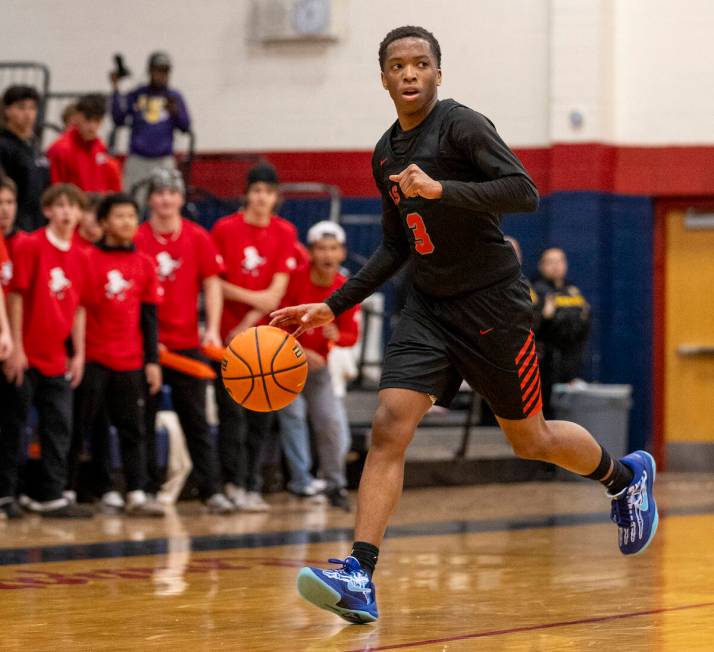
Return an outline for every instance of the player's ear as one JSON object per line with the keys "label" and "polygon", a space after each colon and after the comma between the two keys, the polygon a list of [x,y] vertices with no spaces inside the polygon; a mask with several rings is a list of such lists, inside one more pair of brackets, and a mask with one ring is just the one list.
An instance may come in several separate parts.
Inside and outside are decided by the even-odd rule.
{"label": "player's ear", "polygon": [[436,85],[439,86],[441,85],[442,79],[442,72],[440,68],[437,69]]}
{"label": "player's ear", "polygon": [[380,72],[380,73],[382,85],[385,90],[388,90],[388,88],[385,76],[383,71]]}

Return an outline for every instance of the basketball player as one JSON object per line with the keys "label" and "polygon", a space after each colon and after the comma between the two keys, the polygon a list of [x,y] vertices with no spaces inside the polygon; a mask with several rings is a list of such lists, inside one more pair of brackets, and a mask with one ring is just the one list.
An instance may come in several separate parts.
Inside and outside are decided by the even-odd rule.
{"label": "basketball player", "polygon": [[532,310],[528,287],[511,246],[505,242],[499,225],[501,213],[534,211],[539,195],[523,167],[486,117],[452,100],[438,101],[437,90],[441,82],[440,47],[434,36],[424,28],[407,26],[388,33],[378,49],[382,83],[394,102],[398,119],[379,140],[373,155],[373,174],[383,199],[383,241],[363,269],[324,302],[285,308],[272,313],[274,326],[298,325],[297,333],[324,325],[371,294],[411,257],[414,267],[413,287],[386,352],[370,448],[360,484],[353,551],[336,569],[303,568],[298,577],[299,592],[308,600],[355,623],[371,622],[378,617],[372,576],[387,523],[402,491],[405,452],[420,420],[433,403],[448,405],[463,378],[488,401],[517,456],[549,462],[605,484],[612,500],[612,518],[619,526],[619,546],[623,554],[635,554],[647,548],[657,528],[657,512],[652,493],[655,470],[654,459],[642,450],[618,460],[612,458],[585,429],[573,423],[543,420],[538,369],[531,326]]}

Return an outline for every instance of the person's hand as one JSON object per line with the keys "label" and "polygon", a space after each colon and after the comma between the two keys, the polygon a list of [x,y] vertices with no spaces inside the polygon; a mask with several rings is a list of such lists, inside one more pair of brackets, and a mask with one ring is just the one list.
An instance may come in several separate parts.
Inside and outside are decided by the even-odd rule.
{"label": "person's hand", "polygon": [[294,333],[294,337],[298,337],[306,331],[323,326],[334,320],[335,316],[329,306],[325,303],[312,303],[282,308],[271,313],[271,321],[269,325],[284,328],[294,325],[298,326]]}
{"label": "person's hand", "polygon": [[330,341],[335,342],[340,338],[340,332],[335,323],[330,323],[322,327],[322,333],[325,338]]}
{"label": "person's hand", "polygon": [[9,331],[3,330],[0,334],[0,361],[7,360],[13,352],[14,346],[13,340]]}
{"label": "person's hand", "polygon": [[552,319],[555,314],[556,308],[555,295],[551,293],[546,295],[544,301],[544,305],[542,315],[544,319]]}
{"label": "person's hand", "polygon": [[216,329],[205,330],[202,340],[202,344],[208,346],[212,346],[220,347],[224,346],[219,333]]}
{"label": "person's hand", "polygon": [[3,365],[4,375],[9,383],[13,383],[18,387],[22,386],[24,379],[24,374],[29,365],[28,360],[22,347],[15,347],[12,353]]}
{"label": "person's hand", "polygon": [[85,363],[84,356],[76,355],[70,358],[66,376],[70,383],[70,387],[75,390],[80,384],[83,377]]}
{"label": "person's hand", "polygon": [[402,193],[406,197],[421,197],[427,199],[438,199],[442,197],[443,191],[442,184],[428,176],[425,172],[415,164],[411,164],[399,174],[389,176],[390,180],[398,183]]}
{"label": "person's hand", "polygon": [[156,395],[161,390],[162,382],[162,371],[160,365],[156,363],[147,363],[145,366],[145,374],[150,396]]}
{"label": "person's hand", "polygon": [[327,363],[326,359],[321,355],[315,351],[310,349],[304,349],[309,371],[315,371],[320,370],[325,368]]}
{"label": "person's hand", "polygon": [[118,84],[120,77],[117,71],[112,71],[109,75],[110,82],[113,90],[116,91],[118,90]]}

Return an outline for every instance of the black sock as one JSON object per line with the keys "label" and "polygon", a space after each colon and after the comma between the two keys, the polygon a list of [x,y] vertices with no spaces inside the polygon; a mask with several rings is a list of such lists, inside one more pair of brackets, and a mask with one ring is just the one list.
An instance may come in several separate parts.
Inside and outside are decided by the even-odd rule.
{"label": "black sock", "polygon": [[[601,447],[602,454],[600,462],[594,472],[584,477],[596,480],[606,487],[610,495],[615,495],[619,493],[630,484],[634,476],[632,470],[627,466],[618,460],[612,458],[605,449]],[[612,474],[608,475],[612,463]],[[603,479],[607,476],[607,480]]]}
{"label": "black sock", "polygon": [[379,548],[367,542],[355,541],[353,544],[351,555],[358,560],[361,566],[371,578],[378,560]]}

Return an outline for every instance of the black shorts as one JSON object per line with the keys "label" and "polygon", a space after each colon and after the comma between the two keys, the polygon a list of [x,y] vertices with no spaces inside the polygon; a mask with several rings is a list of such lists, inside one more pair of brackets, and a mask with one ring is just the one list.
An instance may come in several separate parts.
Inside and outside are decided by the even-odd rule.
{"label": "black shorts", "polygon": [[426,296],[412,288],[385,354],[380,388],[404,388],[426,393],[436,397],[436,404],[448,407],[464,380],[486,400],[495,414],[506,419],[523,419],[538,413],[542,407],[539,369],[532,329],[532,304],[529,285],[522,276],[496,286],[458,297],[439,299]]}

